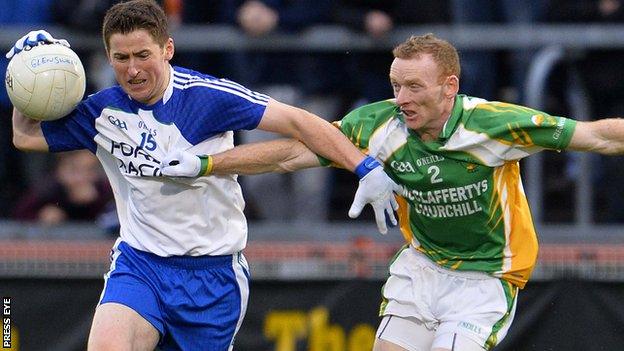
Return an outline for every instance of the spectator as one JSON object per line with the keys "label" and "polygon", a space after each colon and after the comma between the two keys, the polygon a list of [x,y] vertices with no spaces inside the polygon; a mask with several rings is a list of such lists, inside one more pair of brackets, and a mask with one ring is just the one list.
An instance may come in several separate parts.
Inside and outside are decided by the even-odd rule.
{"label": "spectator", "polygon": [[[353,30],[362,32],[375,41],[387,39],[387,34],[397,26],[404,25],[414,25],[436,23],[443,23],[448,21],[448,1],[430,0],[392,0],[383,2],[371,0],[341,0],[335,2],[332,19],[336,24],[344,25]],[[349,86],[355,98],[354,107],[374,101],[385,99],[391,96],[392,92],[387,81],[387,67],[392,60],[392,55],[387,52],[370,52],[354,54],[349,54],[345,67],[349,70]]]}
{"label": "spectator", "polygon": [[[546,2],[541,0],[503,0],[499,1],[479,0],[451,0],[451,19],[454,24],[466,25],[475,24],[486,24],[505,23],[511,25],[534,23],[543,20]],[[501,84],[501,76],[498,71],[500,63],[496,52],[490,51],[466,50],[460,53],[464,78],[459,92],[474,96],[479,96],[486,99],[499,99],[499,88]],[[523,92],[528,66],[533,55],[533,50],[515,50],[511,52],[509,68],[511,72],[511,86],[507,91],[507,95],[501,98],[518,103],[523,103]]]}
{"label": "spectator", "polygon": [[70,221],[95,221],[110,210],[113,198],[110,186],[102,174],[100,165],[96,157],[88,151],[82,150],[57,154],[55,169],[49,177],[43,177],[51,181],[44,181],[37,187],[33,187],[18,203],[14,212],[14,219],[26,221],[35,221],[43,224],[54,225]]}
{"label": "spectator", "polygon": [[[238,56],[237,62],[238,80],[255,87],[260,86],[287,86],[291,89],[301,89],[297,93],[307,96],[316,95],[331,95],[327,90],[336,89],[337,80],[333,75],[331,60],[327,60],[328,57],[320,54],[310,55],[302,55],[297,52],[275,52],[267,53],[245,52]],[[230,12],[225,14],[226,21],[237,26],[247,35],[251,38],[259,38],[270,34],[281,33],[298,33],[315,25],[330,23],[331,1],[327,0],[250,0],[246,1],[234,1],[238,6],[228,8]],[[318,72],[325,72],[320,76]]]}
{"label": "spectator", "polygon": [[[299,106],[329,120],[333,120],[338,113],[341,102],[336,93],[340,91],[341,77],[335,54],[320,53],[303,55],[299,52],[241,52],[233,55],[232,60],[235,65],[233,77],[238,81],[256,90],[265,91],[272,97],[290,104]],[[296,174],[268,174],[255,177],[242,177],[241,181],[249,206],[247,213],[251,219],[275,220],[318,221],[328,218],[328,192],[326,188],[331,171],[327,169],[314,169]],[[313,26],[330,22],[331,0],[250,0],[229,2],[235,4],[226,15],[230,23],[237,25],[246,35],[253,39],[277,33],[291,33],[300,32]],[[243,143],[272,139],[275,135],[255,130],[238,134]],[[281,188],[285,191],[274,191]]]}

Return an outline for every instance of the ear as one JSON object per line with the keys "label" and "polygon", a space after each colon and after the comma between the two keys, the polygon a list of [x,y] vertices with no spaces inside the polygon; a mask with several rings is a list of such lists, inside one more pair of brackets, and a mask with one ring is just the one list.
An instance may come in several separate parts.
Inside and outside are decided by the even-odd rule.
{"label": "ear", "polygon": [[452,76],[448,76],[445,84],[444,91],[445,96],[451,98],[458,94],[459,88],[459,78],[454,75],[450,75]]}
{"label": "ear", "polygon": [[175,49],[174,46],[174,42],[172,38],[169,38],[165,44],[164,49],[164,59],[168,61],[172,59],[174,54]]}

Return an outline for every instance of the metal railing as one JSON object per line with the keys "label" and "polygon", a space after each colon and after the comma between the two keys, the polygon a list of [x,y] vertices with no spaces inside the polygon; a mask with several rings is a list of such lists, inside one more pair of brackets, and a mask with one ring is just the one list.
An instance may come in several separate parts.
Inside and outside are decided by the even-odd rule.
{"label": "metal railing", "polygon": [[[568,49],[585,49],[624,48],[624,25],[573,24],[569,25],[539,24],[526,24],[524,25],[431,25],[399,26],[386,37],[382,39],[373,39],[359,32],[355,32],[340,26],[326,25],[312,27],[296,34],[285,34],[277,33],[258,38],[246,36],[240,29],[226,25],[186,25],[175,28],[172,33],[177,49],[184,51],[238,51],[243,50],[325,52],[388,50],[412,35],[431,32],[451,42],[459,49],[497,50],[539,48],[556,45]],[[86,33],[58,26],[50,26],[45,28],[56,37],[69,39],[73,47],[85,50],[104,50],[98,33]],[[16,40],[29,31],[37,28],[30,26],[5,26],[0,27],[0,45],[8,50]]]}
{"label": "metal railing", "polygon": [[[332,52],[363,51],[381,51],[388,50],[411,35],[431,32],[452,42],[458,49],[499,50],[538,49],[529,74],[526,87],[527,105],[538,109],[544,106],[543,99],[550,72],[555,65],[578,51],[597,49],[624,49],[624,25],[575,24],[571,25],[530,24],[526,25],[436,25],[399,27],[382,40],[371,39],[363,34],[337,26],[323,26],[313,27],[298,34],[273,34],[260,38],[250,38],[235,27],[218,25],[192,26],[182,26],[174,29],[172,34],[178,51],[195,52],[225,52],[251,50],[262,51]],[[575,219],[572,225],[549,225],[543,223],[543,157],[539,154],[527,158],[527,192],[541,239],[548,241],[584,241],[586,237],[603,242],[624,241],[624,226],[612,225],[597,225],[592,222],[593,207],[591,202],[593,187],[590,181],[591,175],[587,155],[579,155],[580,175],[576,181]],[[70,40],[74,48],[90,51],[98,50],[103,51],[99,34],[86,34],[59,27],[46,28],[57,37],[64,37]],[[579,84],[571,84],[568,98],[574,118],[587,119],[589,108],[586,97]],[[24,33],[35,28],[19,26],[2,26],[0,32],[0,46],[8,48]],[[333,225],[317,222],[313,227],[320,229]],[[291,224],[281,224],[284,230],[293,231]],[[375,232],[372,225],[369,232]]]}

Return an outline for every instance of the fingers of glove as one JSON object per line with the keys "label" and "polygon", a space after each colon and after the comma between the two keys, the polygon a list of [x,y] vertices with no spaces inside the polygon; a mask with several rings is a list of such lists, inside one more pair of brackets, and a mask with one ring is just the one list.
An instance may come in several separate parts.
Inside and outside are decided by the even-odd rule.
{"label": "fingers of glove", "polygon": [[372,204],[371,204],[373,208],[376,222],[378,229],[381,234],[386,234],[387,232],[385,210],[384,206],[380,206]]}
{"label": "fingers of glove", "polygon": [[179,176],[180,171],[178,166],[162,166],[161,169],[161,173],[163,176],[167,176],[174,177]]}
{"label": "fingers of glove", "polygon": [[39,30],[35,31],[32,31],[26,35],[27,39],[25,43],[27,45],[35,45],[40,42],[47,43],[58,43],[69,47],[70,46],[67,40],[63,39],[57,39],[53,37],[50,33],[44,30]]}
{"label": "fingers of glove", "polygon": [[45,30],[36,30],[30,32],[25,36],[27,40],[27,41],[32,42],[42,41],[46,42],[50,42],[54,39],[50,33]]}
{"label": "fingers of glove", "polygon": [[18,40],[15,44],[5,55],[5,56],[7,59],[11,59],[14,55],[22,51],[24,45],[23,40]]}
{"label": "fingers of glove", "polygon": [[37,45],[40,43],[45,43],[49,44],[54,43],[58,43],[68,47],[71,47],[68,41],[64,39],[56,39],[50,34],[44,30],[38,30],[36,31],[32,31],[18,39],[13,47],[7,52],[5,56],[10,59],[16,54],[22,51],[26,47],[32,47]]}
{"label": "fingers of glove", "polygon": [[179,165],[175,166],[171,166],[164,168],[161,169],[161,171],[162,175],[172,177],[192,177],[189,172],[187,168],[186,168],[182,165]]}
{"label": "fingers of glove", "polygon": [[166,176],[193,177],[197,176],[201,167],[201,161],[199,157],[191,153],[181,150],[175,150],[164,157],[161,163],[161,173]]}
{"label": "fingers of glove", "polygon": [[198,173],[198,168],[193,165],[189,165],[188,163],[181,163],[174,165],[166,167],[161,169],[162,174],[167,176],[184,177],[196,177]]}
{"label": "fingers of glove", "polygon": [[65,46],[70,47],[70,45],[68,41],[64,39],[55,39],[55,43],[57,43]]}
{"label": "fingers of glove", "polygon": [[175,167],[177,166],[170,166],[166,167],[162,167],[161,170],[162,175],[167,176],[173,177],[178,176],[179,170],[178,172],[178,168]]}
{"label": "fingers of glove", "polygon": [[399,209],[399,205],[397,201],[395,196],[393,195],[391,195],[390,200],[391,207],[393,211],[397,211]]}
{"label": "fingers of glove", "polygon": [[349,210],[348,214],[350,218],[356,218],[360,215],[365,204],[360,200],[359,195],[360,193],[358,189],[355,196],[352,204]]}
{"label": "fingers of glove", "polygon": [[162,175],[166,176],[175,177],[195,177],[197,172],[190,171],[184,164],[178,164],[180,165],[173,166],[169,166],[165,168],[161,168],[161,171]]}
{"label": "fingers of glove", "polygon": [[395,193],[400,194],[401,194],[402,190],[402,187],[393,181],[392,182],[392,189]]}
{"label": "fingers of glove", "polygon": [[388,203],[385,209],[386,214],[385,214],[391,225],[393,227],[397,226],[398,223],[395,214],[395,208],[394,210],[391,203],[392,202]]}
{"label": "fingers of glove", "polygon": [[161,165],[163,169],[167,167],[174,166],[178,164],[182,161],[182,153],[179,149],[169,153],[162,159],[161,164]]}
{"label": "fingers of glove", "polygon": [[393,228],[397,226],[396,224],[391,223],[391,222],[390,218],[386,215],[386,219],[385,217],[387,227],[389,228]]}
{"label": "fingers of glove", "polygon": [[27,39],[30,33],[28,33],[17,40],[12,48],[7,52],[5,56],[9,59],[16,54],[23,50],[24,44],[24,43]]}

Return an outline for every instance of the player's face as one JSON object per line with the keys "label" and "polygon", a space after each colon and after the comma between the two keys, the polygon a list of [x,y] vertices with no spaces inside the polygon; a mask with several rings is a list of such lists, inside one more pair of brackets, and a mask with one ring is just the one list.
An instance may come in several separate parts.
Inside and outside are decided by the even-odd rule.
{"label": "player's face", "polygon": [[455,76],[441,76],[440,69],[429,54],[424,54],[417,58],[403,59],[395,58],[390,69],[390,79],[397,105],[401,108],[407,127],[414,130],[425,140],[432,140],[437,138],[451,112],[455,95],[458,88],[458,82]]}
{"label": "player's face", "polygon": [[169,60],[173,57],[173,40],[170,38],[162,49],[146,30],[137,30],[126,34],[116,33],[109,38],[108,52],[109,60],[114,70],[116,79],[124,91],[133,99],[145,104],[152,104],[161,99],[169,82],[170,72]]}

